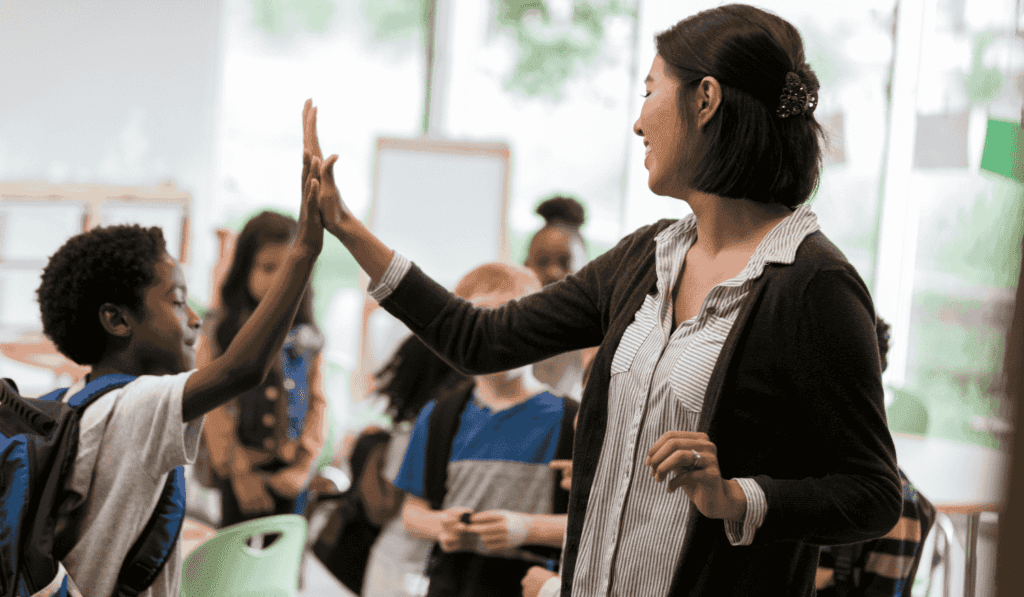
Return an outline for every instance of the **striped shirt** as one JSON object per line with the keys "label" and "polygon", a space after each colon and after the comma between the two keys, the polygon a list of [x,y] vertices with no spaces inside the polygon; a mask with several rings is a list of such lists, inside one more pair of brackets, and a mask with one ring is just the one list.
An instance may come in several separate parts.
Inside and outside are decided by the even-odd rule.
{"label": "striped shirt", "polygon": [[[667,431],[695,431],[709,379],[743,299],[767,263],[792,263],[803,238],[819,229],[816,217],[807,206],[802,206],[773,229],[758,246],[745,268],[735,277],[712,288],[697,315],[672,331],[673,307],[671,291],[684,264],[686,254],[696,239],[696,219],[692,215],[669,226],[656,237],[657,293],[649,295],[622,337],[611,364],[607,426],[585,517],[573,585],[573,596],[662,596],[668,593],[676,563],[680,560],[685,528],[692,506],[684,491],[666,492],[667,483],[656,483],[645,464],[647,450]],[[724,531],[732,545],[750,545],[768,507],[762,489],[751,479],[737,479],[748,501],[743,523],[724,522]],[[387,297],[411,268],[408,261],[396,254],[380,282],[370,292],[378,302]]]}
{"label": "striped shirt", "polygon": [[[735,277],[712,288],[697,315],[672,331],[673,305],[671,291],[697,235],[696,218],[692,215],[672,225],[656,236],[657,293],[649,295],[624,334],[612,362],[606,434],[592,486],[602,488],[592,493],[585,517],[573,588],[573,595],[666,595],[681,553],[686,523],[693,505],[684,491],[666,492],[667,482],[657,483],[645,463],[648,449],[667,431],[696,431],[708,381],[743,299],[768,262],[792,263],[802,239],[819,228],[815,214],[803,205],[765,236],[744,269]],[[750,545],[768,507],[762,489],[751,479],[737,479],[748,501],[743,523],[724,522],[724,531],[732,545]]]}

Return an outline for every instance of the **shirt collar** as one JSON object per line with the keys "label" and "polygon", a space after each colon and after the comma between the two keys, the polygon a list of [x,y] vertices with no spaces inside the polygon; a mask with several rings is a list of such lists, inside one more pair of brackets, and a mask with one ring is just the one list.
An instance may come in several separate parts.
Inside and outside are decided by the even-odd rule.
{"label": "shirt collar", "polygon": [[[791,264],[795,261],[795,255],[804,238],[820,229],[816,214],[804,203],[772,229],[761,242],[746,266],[737,277],[741,279],[755,279],[759,277],[768,263]],[[663,296],[681,266],[686,252],[692,245],[696,238],[696,217],[691,214],[686,217],[673,223],[655,236],[658,285],[659,291]]]}

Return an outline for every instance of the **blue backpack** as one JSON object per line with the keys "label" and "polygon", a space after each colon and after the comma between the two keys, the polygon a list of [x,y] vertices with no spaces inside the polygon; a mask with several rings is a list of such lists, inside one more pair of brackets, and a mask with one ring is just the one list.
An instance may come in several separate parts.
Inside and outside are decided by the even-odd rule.
{"label": "blue backpack", "polygon": [[[77,452],[80,419],[85,409],[99,397],[134,380],[134,375],[110,374],[94,379],[65,403],[61,400],[68,388],[56,390],[37,399],[21,397],[10,379],[0,379],[0,597],[27,597],[53,583],[59,572],[59,563],[71,550],[77,541],[85,508],[72,506],[80,499],[67,487]],[[179,466],[170,474],[153,514],[121,565],[114,597],[131,597],[139,594],[154,582],[172,553],[180,536],[185,514],[185,483],[183,467]],[[68,580],[65,576],[57,596],[68,596]]]}

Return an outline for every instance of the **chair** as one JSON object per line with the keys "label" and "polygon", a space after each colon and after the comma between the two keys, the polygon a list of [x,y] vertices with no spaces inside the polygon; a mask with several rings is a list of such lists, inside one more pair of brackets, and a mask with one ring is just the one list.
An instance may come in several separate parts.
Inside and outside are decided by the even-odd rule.
{"label": "chair", "polygon": [[306,538],[306,520],[300,515],[286,514],[260,518],[223,528],[218,534],[195,549],[184,561],[181,596],[186,597],[293,597],[297,595],[300,564]]}

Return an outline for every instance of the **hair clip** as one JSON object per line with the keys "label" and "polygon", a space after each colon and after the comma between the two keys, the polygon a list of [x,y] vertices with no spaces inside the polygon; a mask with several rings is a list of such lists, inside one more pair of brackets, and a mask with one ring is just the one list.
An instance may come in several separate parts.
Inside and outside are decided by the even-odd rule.
{"label": "hair clip", "polygon": [[776,111],[779,118],[786,118],[797,115],[813,113],[818,101],[818,96],[816,91],[809,90],[797,73],[791,71],[786,74],[785,83],[780,98],[779,106]]}

